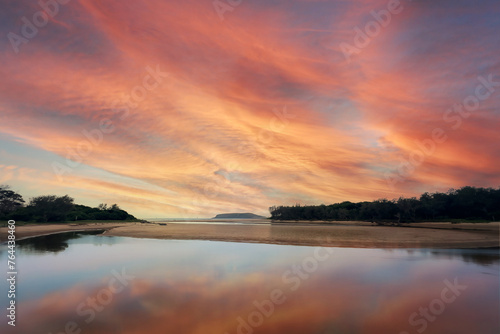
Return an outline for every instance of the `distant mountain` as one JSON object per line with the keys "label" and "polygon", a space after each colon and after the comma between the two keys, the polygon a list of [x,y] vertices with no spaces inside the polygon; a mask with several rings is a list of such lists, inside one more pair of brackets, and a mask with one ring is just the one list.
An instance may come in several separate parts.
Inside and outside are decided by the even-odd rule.
{"label": "distant mountain", "polygon": [[266,217],[258,215],[251,213],[226,213],[222,214],[219,214],[212,218],[213,219],[265,219]]}

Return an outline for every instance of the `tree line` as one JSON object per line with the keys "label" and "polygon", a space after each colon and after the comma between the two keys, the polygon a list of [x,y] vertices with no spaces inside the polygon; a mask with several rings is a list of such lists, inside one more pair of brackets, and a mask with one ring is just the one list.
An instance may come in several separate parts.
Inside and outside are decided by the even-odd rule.
{"label": "tree line", "polygon": [[292,206],[273,206],[269,208],[271,219],[280,220],[334,220],[341,221],[356,220],[378,222],[400,222],[398,223],[437,220],[483,220],[494,221],[500,218],[500,188],[480,188],[467,186],[459,189],[451,189],[447,192],[424,193],[418,198],[414,197],[408,198],[401,197],[393,200],[381,199],[370,202],[360,202],[354,203],[347,201],[330,205],[319,205],[303,206],[299,204]]}
{"label": "tree line", "polygon": [[67,195],[63,196],[48,195],[35,197],[31,198],[27,204],[21,195],[13,191],[7,186],[0,186],[0,220],[7,220],[11,219],[20,221],[31,222],[57,222],[68,221],[91,220],[120,220],[135,219],[135,217],[123,210],[116,204],[109,206],[106,204],[101,204],[95,208],[83,205],[75,204],[73,199]]}

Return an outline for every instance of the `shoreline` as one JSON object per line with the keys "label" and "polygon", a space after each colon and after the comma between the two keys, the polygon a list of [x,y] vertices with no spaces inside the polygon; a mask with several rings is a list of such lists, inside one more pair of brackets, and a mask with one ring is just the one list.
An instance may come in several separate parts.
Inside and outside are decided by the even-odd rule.
{"label": "shoreline", "polygon": [[[446,249],[469,248],[500,248],[500,222],[484,223],[417,223],[406,226],[377,226],[368,222],[329,222],[325,223],[318,221],[266,223],[255,224],[251,221],[246,224],[204,224],[199,222],[183,223],[178,222],[161,225],[154,223],[143,224],[130,222],[126,223],[108,222],[73,225],[68,224],[48,225],[41,224],[20,226],[16,227],[16,240],[50,234],[77,231],[104,230],[102,236],[112,236],[175,240],[200,240],[306,246],[345,247],[354,248],[427,248]],[[7,241],[7,228],[0,228],[0,242]]]}
{"label": "shoreline", "polygon": [[[15,230],[16,241],[27,239],[29,238],[69,232],[82,231],[103,230],[107,231],[113,228],[135,223],[126,223],[104,222],[102,223],[94,223],[74,225],[72,224],[33,224],[17,226]],[[8,227],[0,227],[0,244],[1,244],[7,241],[8,231]]]}

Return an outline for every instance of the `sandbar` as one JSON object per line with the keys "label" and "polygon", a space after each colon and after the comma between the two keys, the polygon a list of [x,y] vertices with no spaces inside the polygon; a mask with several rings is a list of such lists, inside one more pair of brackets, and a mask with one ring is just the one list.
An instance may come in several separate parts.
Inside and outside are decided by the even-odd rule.
{"label": "sandbar", "polygon": [[[116,236],[142,238],[185,240],[203,240],[293,245],[368,248],[438,248],[442,249],[469,248],[500,248],[500,222],[482,223],[463,223],[457,224],[436,222],[407,224],[403,226],[379,226],[366,222],[277,222],[272,224],[267,221],[248,222],[244,224],[233,224],[229,221],[219,224],[209,220],[210,224],[205,223],[199,222],[167,222],[167,226],[156,223],[125,223],[79,224],[35,225],[17,226],[16,231],[16,239],[69,231],[105,229],[103,236]],[[0,243],[7,240],[7,228],[3,226],[0,230]]]}

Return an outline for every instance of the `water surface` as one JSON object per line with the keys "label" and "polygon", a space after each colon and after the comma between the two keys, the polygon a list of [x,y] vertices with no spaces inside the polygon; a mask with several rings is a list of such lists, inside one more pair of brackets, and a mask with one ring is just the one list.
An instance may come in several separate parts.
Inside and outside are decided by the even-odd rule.
{"label": "water surface", "polygon": [[[333,248],[200,241],[152,240],[71,233],[23,242],[17,249],[18,265],[17,301],[19,305],[16,327],[7,326],[5,315],[0,326],[1,333],[89,333],[191,333],[302,333],[370,333],[465,333],[499,333],[499,250],[404,250]],[[0,283],[2,305],[6,305],[7,282]],[[4,245],[0,252],[0,263],[7,263],[7,254]]]}

